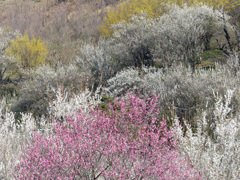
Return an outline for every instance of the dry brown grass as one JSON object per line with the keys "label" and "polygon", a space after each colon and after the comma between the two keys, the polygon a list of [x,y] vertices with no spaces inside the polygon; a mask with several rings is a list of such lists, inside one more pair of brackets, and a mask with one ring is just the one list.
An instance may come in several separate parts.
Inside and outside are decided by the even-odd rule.
{"label": "dry brown grass", "polygon": [[26,30],[30,35],[40,36],[46,39],[51,40],[54,42],[65,42],[70,40],[72,41],[78,38],[87,38],[91,36],[98,36],[98,31],[99,25],[103,22],[103,18],[107,11],[107,8],[117,3],[116,0],[112,1],[104,0],[91,0],[93,1],[85,0],[70,0],[63,3],[59,3],[55,0],[41,0],[41,2],[37,2],[30,0],[25,1],[23,0],[10,0],[6,1],[0,1],[0,11],[1,9],[0,19],[2,19],[0,26],[5,25],[19,31],[20,30],[23,34]]}
{"label": "dry brown grass", "polygon": [[[13,30],[18,30],[22,33],[27,32],[29,36],[41,37],[48,45],[49,51],[49,55],[48,60],[54,59],[57,50],[58,56],[57,61],[61,61],[65,63],[71,61],[74,57],[77,50],[75,45],[76,43],[81,44],[82,41],[86,41],[94,43],[98,41],[99,37],[98,29],[103,22],[104,17],[109,7],[115,6],[119,2],[116,0],[67,0],[64,2],[59,3],[58,0],[41,0],[40,2],[36,2],[33,0],[7,0],[3,1],[0,1],[0,26],[5,26]],[[62,48],[55,48],[56,45]]]}

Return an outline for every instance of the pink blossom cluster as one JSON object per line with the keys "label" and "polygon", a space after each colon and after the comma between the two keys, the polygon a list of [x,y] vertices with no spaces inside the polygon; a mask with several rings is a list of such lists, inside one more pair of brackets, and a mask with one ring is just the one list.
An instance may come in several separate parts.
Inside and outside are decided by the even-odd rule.
{"label": "pink blossom cluster", "polygon": [[24,152],[20,160],[20,164],[15,169],[15,178],[18,179],[169,179],[202,179],[186,158],[181,158],[178,152],[177,139],[167,125],[165,119],[159,120],[157,105],[158,103],[158,96],[154,96],[150,98],[141,98],[134,94],[129,93],[126,97],[114,102],[104,111],[99,108],[92,109],[88,114],[81,112],[76,114],[75,117],[67,117],[65,122],[56,122],[54,126],[54,132],[47,137],[41,134],[34,133],[32,144],[25,148]]}

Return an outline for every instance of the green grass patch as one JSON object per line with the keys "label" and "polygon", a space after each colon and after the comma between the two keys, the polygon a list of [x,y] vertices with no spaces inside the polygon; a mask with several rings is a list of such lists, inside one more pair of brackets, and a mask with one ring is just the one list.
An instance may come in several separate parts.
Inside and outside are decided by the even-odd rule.
{"label": "green grass patch", "polygon": [[216,62],[220,62],[220,63],[224,61],[226,59],[222,51],[217,49],[213,50],[211,50],[203,52],[202,59],[201,63],[196,66],[199,68],[203,68],[207,70],[207,69],[211,68],[215,68],[215,64]]}
{"label": "green grass patch", "polygon": [[222,51],[217,49],[213,50],[210,50],[203,52],[203,59],[205,60],[211,58],[215,58],[222,55]]}

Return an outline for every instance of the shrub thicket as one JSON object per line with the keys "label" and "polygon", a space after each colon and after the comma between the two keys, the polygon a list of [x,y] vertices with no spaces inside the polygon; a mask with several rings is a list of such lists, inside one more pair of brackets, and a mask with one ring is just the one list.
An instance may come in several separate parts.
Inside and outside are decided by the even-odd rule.
{"label": "shrub thicket", "polygon": [[0,99],[0,179],[14,179],[13,167],[19,164],[19,158],[22,153],[24,148],[23,143],[27,146],[28,144],[32,142],[33,133],[37,131],[41,133],[46,137],[50,133],[52,133],[53,125],[52,120],[64,120],[66,116],[70,113],[74,115],[81,110],[86,113],[95,108],[99,104],[101,99],[101,95],[99,91],[96,91],[94,95],[87,89],[77,94],[71,95],[67,94],[67,92],[63,93],[61,88],[56,91],[52,90],[56,98],[49,104],[50,110],[49,118],[47,120],[43,115],[41,119],[35,118],[32,113],[20,113],[19,115],[15,113],[10,111],[11,106],[10,101],[6,98]]}
{"label": "shrub thicket", "polygon": [[[108,80],[108,84],[105,89],[107,94],[110,96],[120,96],[130,90],[135,90],[145,95],[160,93],[161,108],[161,113],[173,117],[176,115],[182,119],[186,119],[194,127],[196,127],[196,118],[202,114],[203,110],[206,110],[208,118],[211,120],[213,112],[215,99],[212,92],[217,92],[224,95],[230,87],[234,89],[232,105],[233,111],[237,116],[240,112],[239,111],[240,100],[238,95],[240,90],[239,83],[240,73],[238,69],[239,65],[239,60],[237,56],[233,56],[228,59],[228,64],[224,65],[220,65],[216,64],[216,67],[208,70],[202,69],[198,69],[193,75],[191,69],[181,65],[177,65],[169,68],[160,69],[154,68],[148,68],[144,67],[140,69],[133,68],[129,68],[117,73],[116,76]],[[204,107],[208,102],[208,108]],[[214,120],[209,121],[210,125]]]}
{"label": "shrub thicket", "polygon": [[34,115],[39,116],[44,115],[48,115],[49,108],[49,102],[54,99],[54,94],[52,88],[56,89],[61,88],[68,92],[78,92],[85,87],[85,83],[89,77],[79,71],[79,68],[75,65],[63,66],[65,65],[58,65],[55,69],[46,65],[38,67],[36,70],[32,70],[28,73],[29,79],[23,83],[19,91],[19,94],[12,107],[13,112],[24,112],[31,111]]}
{"label": "shrub thicket", "polygon": [[[212,114],[215,121],[213,135],[214,133],[214,140],[211,139],[207,133],[209,128],[208,123],[210,119],[206,115],[205,111],[198,120],[197,132],[193,132],[190,125],[185,122],[187,131],[185,132],[181,129],[181,125],[176,132],[182,143],[180,147],[182,153],[188,156],[191,162],[197,166],[199,170],[204,169],[204,177],[208,179],[231,179],[236,180],[240,178],[240,174],[239,170],[240,166],[240,156],[239,158],[240,150],[240,124],[239,115],[234,115],[233,109],[232,107],[234,90],[228,89],[224,95],[220,95],[217,91],[214,98],[216,102],[214,106],[213,114]],[[177,119],[175,119],[176,124],[179,124]]]}
{"label": "shrub thicket", "polygon": [[17,85],[20,82],[25,78],[23,78],[24,73],[23,69],[20,66],[17,59],[4,55],[6,48],[8,48],[9,45],[12,39],[14,39],[19,33],[15,31],[10,31],[12,30],[5,28],[7,27],[0,27],[0,97],[3,95],[7,95],[14,92]]}
{"label": "shrub thicket", "polygon": [[[104,8],[99,11],[99,2],[93,6],[95,1],[69,1],[65,3],[56,3],[56,0],[43,0],[37,3],[31,0],[7,1],[6,9],[0,16],[0,24],[7,24],[15,29],[45,38],[52,48],[46,58],[47,49],[41,40],[29,39],[27,34],[22,35],[5,27],[0,28],[0,95],[7,95],[7,91],[13,86],[17,96],[0,97],[0,179],[58,179],[189,179],[198,179],[200,175],[208,179],[240,179],[239,168],[239,154],[240,76],[240,60],[236,51],[240,49],[238,5],[240,1],[190,0],[132,0],[122,3],[119,10],[114,10],[108,14],[105,38],[94,44],[84,44],[76,57],[80,42],[76,39],[94,34],[96,27],[90,28],[102,21],[100,14],[104,14]],[[227,55],[224,64],[214,64],[217,58],[222,59]],[[201,67],[211,63],[215,66],[199,69],[201,61]],[[129,91],[139,92],[137,96],[133,93],[125,95]],[[0,12],[2,8],[3,2],[0,2]],[[92,39],[96,42],[97,34]],[[91,87],[91,91],[85,87]],[[30,8],[29,12],[24,10]]]}
{"label": "shrub thicket", "polygon": [[175,5],[182,6],[186,4],[190,6],[196,6],[196,4],[201,5],[205,5],[213,7],[217,9],[221,9],[223,7],[225,11],[231,12],[235,10],[240,4],[240,2],[236,0],[228,0],[230,1],[221,0],[215,1],[217,0],[180,0],[182,1],[176,0],[130,0],[121,3],[119,8],[111,9],[109,10],[107,15],[105,18],[105,22],[100,29],[102,36],[107,37],[111,37],[114,31],[112,27],[113,24],[117,24],[121,22],[122,21],[124,21],[128,23],[132,16],[134,15],[138,15],[143,12],[146,13],[148,18],[156,18],[165,13],[170,9],[171,9],[171,5]]}
{"label": "shrub thicket", "polygon": [[58,122],[54,127],[54,134],[51,134],[48,138],[44,137],[40,134],[35,134],[33,138],[33,144],[29,145],[25,150],[25,155],[22,155],[19,166],[15,169],[16,178],[24,179],[27,178],[40,179],[44,178],[51,179],[74,179],[78,178],[83,179],[96,179],[100,178],[109,179],[199,179],[198,173],[193,169],[192,165],[187,163],[186,159],[180,157],[177,151],[177,139],[172,136],[173,132],[169,130],[164,119],[159,123],[157,123],[158,110],[156,107],[157,103],[157,96],[153,96],[152,98],[142,99],[134,95],[129,95],[125,98],[120,100],[109,107],[109,112],[107,113],[100,110],[93,110],[88,115],[81,112],[74,118],[68,118],[64,124]]}
{"label": "shrub thicket", "polygon": [[[122,22],[113,26],[114,32],[112,38],[101,40],[95,47],[87,45],[82,50],[82,62],[86,63],[88,68],[98,82],[105,84],[106,80],[115,74],[120,70],[130,66],[139,67],[143,65],[148,66],[154,66],[156,58],[160,62],[162,66],[171,66],[175,62],[180,62],[188,66],[189,62],[194,72],[196,64],[201,62],[201,57],[203,52],[209,45],[213,37],[225,39],[224,28],[225,27],[229,30],[234,29],[228,22],[229,16],[219,11],[207,6],[199,6],[191,7],[186,6],[182,7],[175,6],[167,13],[155,19],[150,20],[146,18],[146,13],[139,16],[133,16],[128,23]],[[225,22],[221,19],[225,16]],[[228,53],[225,48],[224,52]]]}

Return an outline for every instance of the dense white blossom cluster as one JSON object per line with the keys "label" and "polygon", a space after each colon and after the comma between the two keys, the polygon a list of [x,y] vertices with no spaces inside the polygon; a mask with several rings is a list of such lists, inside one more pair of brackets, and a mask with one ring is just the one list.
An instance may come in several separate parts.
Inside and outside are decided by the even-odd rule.
{"label": "dense white blossom cluster", "polygon": [[84,88],[84,83],[88,77],[88,75],[80,73],[79,68],[73,64],[68,66],[64,65],[58,65],[55,69],[47,65],[39,66],[36,70],[32,70],[28,72],[29,80],[24,82],[21,87],[18,98],[16,100],[12,109],[16,112],[20,112],[24,111],[28,108],[33,112],[39,115],[48,113],[48,107],[49,103],[55,96],[51,88],[63,88],[69,92],[76,92],[80,91],[83,86]]}
{"label": "dense white blossom cluster", "polygon": [[4,97],[0,102],[0,179],[12,179],[12,172],[14,165],[18,163],[18,159],[21,154],[23,148],[23,143],[27,144],[31,142],[33,132],[38,131],[44,133],[45,137],[47,134],[46,133],[52,132],[52,124],[56,120],[62,120],[66,118],[66,116],[74,115],[81,110],[87,112],[92,108],[96,107],[101,101],[102,96],[101,95],[100,89],[98,89],[93,93],[87,89],[79,94],[75,94],[70,97],[66,92],[62,94],[61,89],[56,90],[52,89],[54,91],[56,98],[50,103],[49,107],[50,113],[49,111],[50,118],[42,117],[39,121],[39,119],[33,117],[31,113],[20,113],[20,119],[17,120],[15,117],[16,113],[11,112],[9,109],[10,105],[6,103],[6,99]]}
{"label": "dense white blossom cluster", "polygon": [[[31,144],[32,136],[35,131],[41,132],[44,136],[48,137],[48,132],[54,133],[52,129],[54,121],[65,122],[66,117],[73,117],[80,111],[86,114],[96,107],[102,105],[103,95],[111,100],[123,96],[129,91],[138,93],[142,96],[159,96],[159,116],[168,115],[169,125],[179,139],[180,154],[188,158],[200,173],[203,169],[203,177],[207,179],[240,179],[240,68],[240,61],[237,53],[233,53],[227,58],[225,64],[217,64],[213,67],[208,69],[195,67],[201,60],[204,50],[209,48],[211,39],[216,37],[226,39],[226,30],[234,30],[233,26],[229,24],[230,17],[223,12],[204,5],[196,5],[191,7],[187,6],[180,7],[176,6],[171,7],[168,12],[155,19],[150,19],[143,13],[132,17],[127,24],[123,21],[112,26],[114,31],[112,37],[107,39],[102,38],[95,46],[87,44],[83,45],[79,57],[74,62],[67,64],[45,64],[32,69],[23,71],[16,59],[4,55],[5,50],[16,36],[20,34],[16,31],[12,31],[0,26],[0,179],[13,179],[13,168],[17,163],[23,149],[23,142],[27,146]],[[18,96],[5,97],[9,84],[13,85]],[[156,62],[163,68],[157,68]],[[223,52],[227,49],[220,48]],[[92,90],[88,89],[92,84]]]}
{"label": "dense white blossom cluster", "polygon": [[100,88],[96,88],[98,89],[93,93],[87,89],[84,91],[78,94],[73,94],[70,98],[67,92],[62,92],[61,89],[53,90],[56,96],[56,97],[50,104],[49,109],[49,113],[51,117],[51,119],[55,119],[60,120],[66,117],[66,116],[70,116],[74,115],[79,111],[87,113],[91,109],[97,106],[101,103],[101,98],[102,98],[100,90]]}
{"label": "dense white blossom cluster", "polygon": [[6,103],[6,99],[4,97],[0,102],[0,179],[5,179],[3,178],[10,179],[11,177],[11,171],[14,164],[18,162],[18,158],[21,154],[22,149],[23,149],[22,145],[23,143],[27,143],[31,141],[31,135],[33,132],[34,128],[36,128],[34,120],[32,117],[32,114],[27,114],[21,113],[21,121],[17,122],[15,118],[15,113],[9,111],[8,106]]}
{"label": "dense white blossom cluster", "polygon": [[169,12],[163,15],[158,18],[149,20],[144,13],[138,16],[133,16],[128,23],[123,21],[112,26],[114,30],[113,37],[109,39],[102,39],[96,47],[89,45],[84,46],[81,51],[83,55],[82,60],[86,65],[93,75],[95,75],[95,78],[105,82],[110,77],[118,71],[131,66],[137,67],[154,65],[155,59],[161,62],[162,65],[167,66],[172,65],[173,62],[180,62],[186,65],[190,63],[193,69],[195,69],[196,64],[200,62],[202,53],[204,49],[209,48],[209,43],[212,38],[224,38],[224,26],[226,26],[228,30],[232,30],[233,28],[229,23],[229,16],[218,10],[214,10],[212,7],[195,5],[194,7],[185,6],[181,8],[177,6],[172,7]]}
{"label": "dense white blossom cluster", "polygon": [[178,127],[176,131],[177,136],[179,137],[182,143],[180,152],[181,152],[189,157],[193,165],[198,167],[199,170],[204,169],[205,178],[210,179],[216,180],[223,179],[233,179],[235,180],[240,179],[240,122],[239,116],[234,115],[231,106],[233,95],[233,90],[228,89],[225,95],[223,96],[218,95],[218,93],[215,94],[216,101],[213,115],[215,128],[214,129],[214,138],[212,139],[208,136],[207,132],[208,124],[209,119],[206,117],[206,113],[202,113],[202,117],[199,121],[197,131],[196,133],[193,132],[191,126],[185,122],[187,129],[185,137],[182,127],[179,124],[178,118],[174,119],[175,123]]}
{"label": "dense white blossom cluster", "polygon": [[[160,101],[161,106],[176,108],[178,117],[182,111],[181,108],[188,111],[192,108],[201,113],[202,109],[206,109],[204,104],[208,101],[210,107],[208,111],[211,115],[213,106],[215,101],[212,92],[214,91],[223,94],[226,92],[229,87],[237,89],[234,92],[234,108],[237,113],[239,113],[239,106],[240,100],[238,95],[239,93],[239,84],[240,72],[238,71],[235,73],[230,66],[216,64],[215,69],[203,70],[205,69],[199,69],[196,73],[192,74],[192,70],[182,65],[178,65],[163,69],[149,68],[144,67],[140,69],[130,68],[120,71],[115,76],[108,80],[108,84],[105,90],[107,95],[114,96],[119,96],[125,92],[134,90],[146,95],[151,94],[160,94]],[[231,62],[231,59],[227,60]]]}

